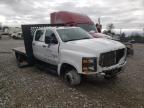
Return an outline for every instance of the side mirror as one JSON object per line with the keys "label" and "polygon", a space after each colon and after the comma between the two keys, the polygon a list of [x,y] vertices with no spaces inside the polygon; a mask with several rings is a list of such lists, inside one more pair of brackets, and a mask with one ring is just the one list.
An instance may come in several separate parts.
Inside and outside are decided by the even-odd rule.
{"label": "side mirror", "polygon": [[58,44],[58,42],[56,38],[50,38],[46,36],[45,39],[45,43],[48,44]]}
{"label": "side mirror", "polygon": [[51,42],[50,38],[46,36],[45,38],[45,42],[46,44],[50,44]]}
{"label": "side mirror", "polygon": [[58,44],[58,42],[56,38],[53,38],[51,42],[51,43],[56,44]]}

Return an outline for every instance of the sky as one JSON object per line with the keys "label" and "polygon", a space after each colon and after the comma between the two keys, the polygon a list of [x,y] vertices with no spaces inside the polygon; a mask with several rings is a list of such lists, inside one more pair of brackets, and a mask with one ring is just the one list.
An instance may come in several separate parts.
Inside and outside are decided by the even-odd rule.
{"label": "sky", "polygon": [[130,29],[140,28],[144,28],[144,0],[0,0],[0,22],[4,25],[16,26],[20,26],[22,24],[46,23],[50,23],[50,13],[58,11],[68,11],[80,13],[88,15],[96,24],[98,18],[101,18],[101,22],[104,28],[105,28],[107,24],[112,23],[115,25],[115,28],[123,28],[127,29],[132,28]]}

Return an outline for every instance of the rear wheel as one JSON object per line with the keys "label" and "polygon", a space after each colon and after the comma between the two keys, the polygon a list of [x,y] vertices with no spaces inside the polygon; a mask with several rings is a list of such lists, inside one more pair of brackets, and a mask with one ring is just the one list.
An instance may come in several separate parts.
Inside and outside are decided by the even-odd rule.
{"label": "rear wheel", "polygon": [[17,66],[20,68],[27,66],[28,66],[25,56],[20,54],[16,52],[15,53],[17,64]]}
{"label": "rear wheel", "polygon": [[76,70],[69,70],[69,71],[65,73],[64,78],[65,81],[67,85],[71,86],[75,86],[80,84],[81,80],[81,78],[80,74],[78,74]]}
{"label": "rear wheel", "polygon": [[21,67],[20,62],[21,64],[21,58],[19,54],[17,53],[15,53],[17,62],[17,65],[20,69]]}

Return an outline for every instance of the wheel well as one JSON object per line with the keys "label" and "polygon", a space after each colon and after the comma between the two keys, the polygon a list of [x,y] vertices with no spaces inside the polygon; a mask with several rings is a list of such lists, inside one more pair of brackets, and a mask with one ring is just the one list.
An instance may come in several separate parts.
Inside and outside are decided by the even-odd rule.
{"label": "wheel well", "polygon": [[64,62],[61,66],[60,71],[60,76],[63,76],[68,70],[72,70],[72,69],[76,70],[77,69],[73,66],[69,64],[65,63]]}

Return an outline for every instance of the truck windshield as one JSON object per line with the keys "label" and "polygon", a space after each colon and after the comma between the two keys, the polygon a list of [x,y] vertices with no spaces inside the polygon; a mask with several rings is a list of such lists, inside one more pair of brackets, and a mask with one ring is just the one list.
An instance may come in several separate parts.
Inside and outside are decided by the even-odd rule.
{"label": "truck windshield", "polygon": [[57,31],[62,41],[65,42],[77,40],[87,39],[91,39],[92,37],[89,33],[84,30],[80,28],[71,28],[67,29],[58,29]]}
{"label": "truck windshield", "polygon": [[94,24],[77,24],[78,27],[80,27],[89,32],[92,31],[93,31],[97,32],[96,28]]}

